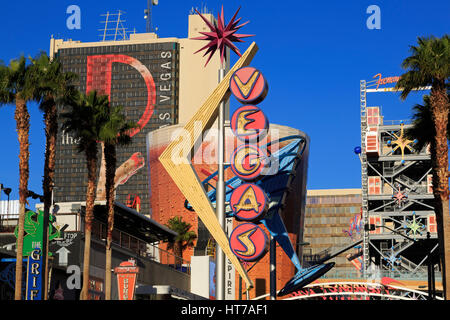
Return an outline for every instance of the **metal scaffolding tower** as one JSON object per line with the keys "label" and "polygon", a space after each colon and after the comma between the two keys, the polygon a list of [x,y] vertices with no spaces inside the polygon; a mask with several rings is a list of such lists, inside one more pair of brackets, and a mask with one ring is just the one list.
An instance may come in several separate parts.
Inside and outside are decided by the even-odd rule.
{"label": "metal scaffolding tower", "polygon": [[[360,104],[361,110],[360,114],[361,118],[361,170],[362,202],[362,217],[363,225],[367,225],[369,221],[368,216],[368,204],[367,195],[368,191],[367,166],[366,141],[367,124],[366,103],[366,81],[361,79],[360,84]],[[363,232],[363,243],[362,247],[363,253],[363,278],[367,278],[367,270],[369,263],[369,243],[368,232]]]}
{"label": "metal scaffolding tower", "polygon": [[[361,143],[362,215],[363,223],[366,227],[363,234],[363,277],[367,279],[372,276],[370,266],[374,267],[383,274],[393,277],[407,278],[426,277],[427,271],[426,261],[429,254],[437,249],[437,230],[433,202],[433,198],[431,179],[431,157],[427,146],[419,150],[416,145],[416,141],[409,140],[406,135],[406,130],[412,126],[403,121],[384,121],[379,107],[367,106],[367,93],[376,92],[396,92],[401,91],[394,88],[379,88],[380,80],[367,81],[360,80]],[[426,241],[428,233],[432,241],[432,247]],[[430,88],[417,88],[417,90],[426,90]]]}

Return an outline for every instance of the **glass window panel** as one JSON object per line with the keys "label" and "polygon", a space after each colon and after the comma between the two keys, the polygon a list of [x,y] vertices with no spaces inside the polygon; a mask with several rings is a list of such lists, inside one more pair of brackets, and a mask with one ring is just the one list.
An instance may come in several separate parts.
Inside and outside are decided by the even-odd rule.
{"label": "glass window panel", "polygon": [[112,236],[113,242],[120,245],[120,232],[118,230],[114,229],[112,233]]}
{"label": "glass window panel", "polygon": [[129,248],[130,242],[130,236],[128,234],[122,233],[121,234],[121,246],[125,248]]}
{"label": "glass window panel", "polygon": [[130,249],[134,252],[139,253],[138,246],[138,240],[136,238],[132,237],[130,237]]}

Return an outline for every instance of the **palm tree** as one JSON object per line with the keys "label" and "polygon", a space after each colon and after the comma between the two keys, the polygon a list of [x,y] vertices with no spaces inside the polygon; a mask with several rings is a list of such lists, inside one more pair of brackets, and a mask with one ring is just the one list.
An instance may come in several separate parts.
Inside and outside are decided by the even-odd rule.
{"label": "palm tree", "polygon": [[174,241],[169,243],[168,248],[173,250],[176,257],[175,266],[182,264],[183,251],[189,246],[194,246],[194,241],[197,237],[194,231],[190,231],[191,224],[183,221],[181,217],[177,216],[168,220],[167,226],[178,234],[174,239]]}
{"label": "palm tree", "polygon": [[432,121],[435,129],[434,142],[431,146],[431,150],[434,154],[433,173],[433,190],[435,201],[435,208],[441,257],[444,292],[446,299],[450,299],[450,223],[448,169],[448,147],[447,140],[448,116],[450,107],[447,92],[448,80],[450,76],[450,52],[449,35],[439,38],[432,37],[424,38],[418,37],[418,45],[410,47],[411,56],[407,57],[402,63],[402,68],[408,71],[400,77],[396,87],[402,89],[400,97],[405,100],[411,91],[420,87],[431,86],[429,101]]}
{"label": "palm tree", "polygon": [[[63,104],[70,96],[75,94],[75,89],[73,82],[77,76],[73,73],[63,73],[61,64],[57,59],[51,60],[45,52],[41,52],[36,58],[30,58],[31,62],[30,69],[34,71],[30,74],[34,76],[35,98],[39,103],[39,108],[44,114],[44,118],[46,142],[43,183],[44,209],[44,226],[48,225],[50,208],[52,204],[52,197],[54,177],[56,142],[58,129],[57,116],[57,104]],[[43,236],[44,240],[42,250],[43,255],[47,258],[43,260],[43,267],[45,278],[48,274],[47,262],[48,258],[47,249],[48,247],[47,228],[44,228]],[[44,291],[44,299],[47,299],[47,288],[45,286]],[[43,281],[46,286],[48,281]]]}
{"label": "palm tree", "polygon": [[19,143],[19,174],[20,178],[19,185],[19,211],[18,232],[16,252],[15,289],[15,300],[21,300],[22,296],[22,273],[23,247],[25,207],[28,191],[29,167],[29,139],[30,117],[27,107],[27,102],[33,99],[34,88],[31,79],[29,66],[27,65],[25,56],[22,56],[17,59],[11,61],[8,67],[0,63],[0,104],[7,104],[16,103],[15,113],[16,127]]}
{"label": "palm tree", "polygon": [[[417,139],[416,145],[417,149],[421,149],[430,144],[430,151],[431,157],[435,157],[435,152],[431,152],[431,150],[435,150],[434,146],[436,133],[435,132],[435,127],[432,118],[430,102],[430,95],[423,95],[423,104],[417,104],[413,107],[414,113],[412,117],[412,127],[405,131],[406,134],[409,139]],[[447,126],[447,140],[450,140],[450,112],[449,114],[449,120]]]}
{"label": "palm tree", "polygon": [[136,127],[135,123],[126,120],[122,106],[109,106],[104,112],[108,115],[104,118],[107,120],[102,127],[100,133],[100,139],[102,142],[105,161],[106,173],[106,181],[105,185],[106,193],[106,198],[108,214],[108,223],[106,249],[105,276],[105,300],[110,300],[111,296],[111,264],[112,250],[111,246],[112,242],[112,234],[114,227],[114,213],[115,187],[116,157],[116,146],[129,144],[131,140],[129,133],[132,128]]}
{"label": "palm tree", "polygon": [[65,132],[70,133],[78,144],[78,152],[85,152],[88,175],[88,180],[86,194],[85,233],[85,242],[83,266],[83,284],[81,296],[82,300],[88,300],[89,280],[90,252],[91,236],[96,188],[97,162],[98,142],[100,139],[100,133],[106,121],[106,111],[109,106],[108,96],[99,96],[95,90],[87,94],[79,93],[73,97],[68,99],[67,104],[70,110],[61,114],[64,120],[62,128]]}

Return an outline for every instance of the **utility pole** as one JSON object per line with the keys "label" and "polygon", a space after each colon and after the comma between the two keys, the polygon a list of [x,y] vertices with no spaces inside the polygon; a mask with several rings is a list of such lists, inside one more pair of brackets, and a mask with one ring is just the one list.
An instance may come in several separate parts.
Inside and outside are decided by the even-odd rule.
{"label": "utility pole", "polygon": [[144,10],[144,19],[146,19],[146,31],[147,33],[151,33],[152,31],[152,22],[151,24],[152,16],[152,6],[154,5],[158,5],[159,0],[147,0],[147,9]]}

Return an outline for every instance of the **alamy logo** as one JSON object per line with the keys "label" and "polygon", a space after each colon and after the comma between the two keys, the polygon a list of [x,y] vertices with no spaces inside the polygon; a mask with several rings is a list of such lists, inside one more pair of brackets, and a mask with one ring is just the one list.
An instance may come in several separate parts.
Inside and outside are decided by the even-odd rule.
{"label": "alamy logo", "polygon": [[79,6],[75,5],[71,5],[67,7],[66,12],[66,13],[71,15],[66,19],[66,25],[69,30],[77,29],[81,29],[81,11]]}
{"label": "alamy logo", "polygon": [[71,275],[67,278],[66,285],[69,290],[77,289],[81,289],[81,271],[79,266],[75,265],[71,265],[67,267],[66,273]]}
{"label": "alamy logo", "polygon": [[381,11],[379,6],[375,5],[371,5],[367,8],[366,12],[367,14],[371,14],[368,18],[366,22],[366,24],[367,28],[371,30],[376,29],[381,29]]}

